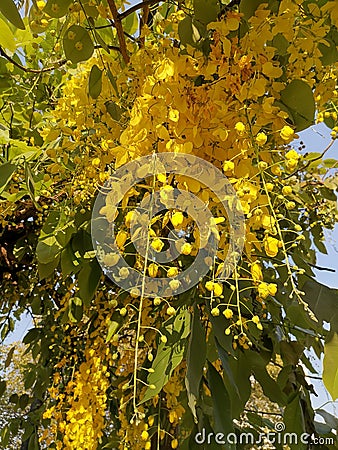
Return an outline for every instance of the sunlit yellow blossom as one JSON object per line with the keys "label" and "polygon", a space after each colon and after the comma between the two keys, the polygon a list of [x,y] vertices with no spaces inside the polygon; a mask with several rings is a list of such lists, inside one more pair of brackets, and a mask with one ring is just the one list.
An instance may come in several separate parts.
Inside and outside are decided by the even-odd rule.
{"label": "sunlit yellow blossom", "polygon": [[289,141],[293,138],[294,134],[294,130],[289,126],[287,125],[283,127],[280,132],[280,135],[283,140]]}

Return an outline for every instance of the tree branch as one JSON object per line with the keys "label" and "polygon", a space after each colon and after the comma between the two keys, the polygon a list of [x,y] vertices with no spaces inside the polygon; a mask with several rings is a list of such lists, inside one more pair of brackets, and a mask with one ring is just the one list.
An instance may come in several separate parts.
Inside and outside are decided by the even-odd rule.
{"label": "tree branch", "polygon": [[118,17],[120,21],[127,17],[134,12],[147,6],[150,6],[157,3],[160,3],[160,0],[145,0],[133,6],[128,9],[122,13],[118,14]]}
{"label": "tree branch", "polygon": [[119,16],[114,0],[107,0],[108,2],[109,7],[111,11],[117,32],[118,37],[122,56],[126,64],[130,63],[129,62],[129,57],[127,51],[125,38],[121,21],[122,20]]}
{"label": "tree branch", "polygon": [[140,18],[140,25],[139,29],[140,39],[140,43],[141,47],[143,47],[145,42],[145,38],[143,37],[142,36],[142,32],[144,25],[146,25],[148,21],[149,12],[150,8],[149,5],[144,4],[147,2],[143,1],[143,5],[142,14]]}
{"label": "tree branch", "polygon": [[1,46],[0,47],[0,56],[2,56],[10,62],[15,66],[21,70],[22,70],[27,73],[34,73],[38,74],[46,72],[49,72],[54,70],[65,64],[66,64],[67,60],[66,59],[57,61],[56,65],[53,66],[40,69],[32,69],[24,66],[19,63],[12,58],[6,53],[5,52]]}

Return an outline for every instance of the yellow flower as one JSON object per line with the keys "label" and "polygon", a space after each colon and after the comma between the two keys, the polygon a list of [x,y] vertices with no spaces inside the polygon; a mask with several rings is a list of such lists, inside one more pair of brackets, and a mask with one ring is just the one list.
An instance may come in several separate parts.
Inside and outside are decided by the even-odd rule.
{"label": "yellow flower", "polygon": [[274,175],[279,176],[281,176],[282,172],[282,171],[279,165],[277,164],[273,166],[272,165],[271,171]]}
{"label": "yellow flower", "polygon": [[175,290],[179,288],[180,284],[181,284],[179,280],[171,280],[169,283],[170,288],[173,290]]}
{"label": "yellow flower", "polygon": [[257,315],[253,316],[252,321],[252,322],[256,324],[260,323],[260,319]]}
{"label": "yellow flower", "polygon": [[151,245],[154,250],[158,252],[160,252],[162,249],[164,245],[164,243],[160,240],[162,239],[156,238],[152,241]]}
{"label": "yellow flower", "polygon": [[179,111],[175,109],[170,109],[169,114],[169,119],[174,122],[178,122],[179,118]]}
{"label": "yellow flower", "polygon": [[217,297],[221,295],[223,291],[223,287],[222,284],[218,283],[215,283],[213,289],[214,295]]}
{"label": "yellow flower", "polygon": [[267,255],[267,256],[274,257],[278,254],[279,244],[278,238],[277,240],[276,238],[269,236],[265,236],[264,239],[264,248]]}
{"label": "yellow flower", "polygon": [[175,307],[174,309],[171,305],[170,307],[167,308],[167,314],[172,316],[173,315],[176,313]]}
{"label": "yellow flower", "polygon": [[227,308],[223,311],[223,315],[228,319],[231,319],[233,317],[233,313],[231,309]]}
{"label": "yellow flower", "polygon": [[286,161],[286,165],[287,169],[291,172],[296,169],[296,168],[298,164],[298,159],[295,159],[291,158]]}
{"label": "yellow flower", "polygon": [[183,213],[180,211],[178,211],[173,214],[171,218],[171,222],[175,228],[176,227],[177,227],[183,223],[184,217]]}
{"label": "yellow flower", "polygon": [[261,133],[258,133],[256,137],[256,141],[258,145],[264,145],[266,143],[267,139],[267,137],[265,133],[263,132],[259,132]]}
{"label": "yellow flower", "polygon": [[287,125],[283,127],[280,132],[280,135],[282,139],[288,141],[293,138],[294,134],[294,130],[289,126]]}
{"label": "yellow flower", "polygon": [[155,72],[156,77],[160,80],[163,80],[174,75],[175,71],[175,67],[174,62],[166,58],[164,58]]}
{"label": "yellow flower", "polygon": [[181,253],[185,255],[189,255],[190,254],[192,250],[192,246],[191,244],[186,242],[186,243],[183,244],[181,248]]}
{"label": "yellow flower", "polygon": [[243,134],[245,130],[245,126],[243,122],[237,122],[235,125],[235,129],[239,135],[242,135]]}
{"label": "yellow flower", "polygon": [[155,263],[151,263],[148,268],[148,272],[150,277],[156,277],[158,273],[158,267]]}
{"label": "yellow flower", "polygon": [[216,307],[211,310],[211,315],[215,317],[219,316],[220,312],[219,308]]}
{"label": "yellow flower", "polygon": [[223,168],[224,172],[233,172],[234,170],[235,165],[234,164],[232,161],[225,161],[223,165]]}
{"label": "yellow flower", "polygon": [[145,441],[147,441],[149,437],[149,433],[145,430],[141,433],[141,439]]}
{"label": "yellow flower", "polygon": [[285,156],[287,160],[293,159],[297,159],[296,160],[300,158],[300,155],[293,149],[292,149],[288,151]]}
{"label": "yellow flower", "polygon": [[207,281],[205,285],[206,289],[209,291],[213,291],[214,286],[214,282],[210,281]]}
{"label": "yellow flower", "polygon": [[168,269],[167,274],[168,277],[174,277],[178,275],[178,269],[176,267],[172,267]]}
{"label": "yellow flower", "polygon": [[271,284],[268,284],[268,290],[270,295],[275,295],[277,292],[277,284],[273,283],[269,283]]}
{"label": "yellow flower", "polygon": [[268,283],[263,282],[259,284],[258,289],[258,293],[261,298],[266,299],[269,295]]}
{"label": "yellow flower", "polygon": [[119,231],[116,237],[116,242],[119,248],[122,249],[127,239],[128,235],[125,231],[121,230],[122,231]]}
{"label": "yellow flower", "polygon": [[107,255],[106,253],[103,259],[104,264],[109,267],[115,266],[119,259],[120,258],[118,254],[116,253],[108,253]]}
{"label": "yellow flower", "polygon": [[283,196],[284,195],[288,195],[292,194],[292,187],[290,186],[284,186],[282,189]]}
{"label": "yellow flower", "polygon": [[171,442],[171,448],[173,449],[177,449],[178,447],[178,441],[177,439],[173,439]]}
{"label": "yellow flower", "polygon": [[251,265],[251,274],[254,281],[261,281],[263,278],[261,264],[257,261]]}
{"label": "yellow flower", "polygon": [[130,227],[130,225],[132,221],[137,215],[138,214],[134,211],[129,211],[126,215],[124,220],[127,227]]}

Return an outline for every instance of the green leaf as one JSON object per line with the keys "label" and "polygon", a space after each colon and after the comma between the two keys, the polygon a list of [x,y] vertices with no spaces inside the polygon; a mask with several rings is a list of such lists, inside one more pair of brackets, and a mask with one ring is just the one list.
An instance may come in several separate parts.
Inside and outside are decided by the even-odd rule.
{"label": "green leaf", "polygon": [[43,10],[43,12],[54,18],[60,18],[67,14],[69,11],[69,7],[73,1],[74,0],[48,0]]}
{"label": "green leaf", "polygon": [[209,23],[217,20],[220,9],[218,0],[193,0],[194,12],[194,16],[196,20],[204,24],[208,24]]}
{"label": "green leaf", "polygon": [[139,25],[139,21],[136,12],[133,13],[128,15],[122,22],[123,26],[123,30],[127,33],[131,35],[134,35],[138,29]]}
{"label": "green leaf", "polygon": [[188,311],[182,308],[175,316],[167,320],[164,325],[166,335],[168,340],[165,344],[161,342],[158,347],[157,353],[152,365],[154,372],[149,374],[147,381],[148,385],[152,385],[156,387],[152,390],[149,386],[141,402],[142,404],[157,395],[168,381],[173,371],[180,363],[182,361],[186,343],[186,338],[190,331],[190,315]]}
{"label": "green leaf", "polygon": [[276,381],[272,378],[270,376],[266,368],[266,362],[260,354],[253,352],[247,352],[246,361],[251,365],[254,376],[261,386],[265,395],[272,401],[277,403],[280,405],[286,405],[286,395],[282,392],[280,387]]}
{"label": "green leaf", "polygon": [[187,45],[188,44],[192,46],[196,46],[196,42],[200,39],[200,36],[196,27],[193,23],[192,19],[188,16],[183,19],[183,20],[179,22],[178,29],[180,40],[183,45]]}
{"label": "green leaf", "polygon": [[119,94],[117,85],[116,80],[110,69],[108,67],[107,72],[107,74],[110,82],[115,91],[117,96],[119,97]]}
{"label": "green leaf", "polygon": [[92,55],[94,51],[94,46],[89,34],[86,29],[77,25],[73,25],[69,27],[65,33],[63,40],[63,45],[66,57],[68,59],[72,62],[75,63],[88,60]]}
{"label": "green leaf", "polygon": [[301,131],[307,128],[314,123],[315,107],[315,103],[311,87],[303,80],[292,80],[281,93],[281,102],[291,111],[293,120],[296,127],[296,131]]}
{"label": "green leaf", "polygon": [[28,192],[35,206],[38,207],[35,197],[35,182],[29,165],[26,160],[24,165],[25,169],[25,179]]}
{"label": "green leaf", "polygon": [[244,13],[244,18],[247,20],[255,14],[255,12],[260,4],[264,3],[264,0],[242,0],[240,3],[240,11],[243,15]]}
{"label": "green leaf", "polygon": [[14,36],[10,28],[5,21],[0,18],[0,46],[12,52],[14,52],[16,48],[16,46]]}
{"label": "green leaf", "polygon": [[3,192],[11,178],[15,171],[17,167],[16,165],[9,163],[5,163],[1,165],[0,166],[0,194]]}
{"label": "green leaf", "polygon": [[36,250],[37,258],[39,263],[46,264],[55,261],[56,256],[61,252],[62,248],[57,241],[55,236],[47,236],[47,237],[39,241]]}
{"label": "green leaf", "polygon": [[82,318],[83,314],[83,303],[80,297],[74,297],[70,299],[69,309],[68,313],[69,317],[72,322],[80,322]]}
{"label": "green leaf", "polygon": [[232,416],[234,418],[239,418],[250,395],[251,391],[250,377],[251,373],[251,368],[245,357],[238,357],[237,359],[230,357],[223,347],[219,344],[217,339],[215,339],[219,356],[222,362],[224,383],[229,394],[231,402]]}
{"label": "green leaf", "polygon": [[324,349],[323,372],[323,382],[326,388],[334,401],[338,398],[338,368],[337,364],[338,358],[338,334],[334,333],[333,337],[330,341],[325,343]]}
{"label": "green leaf", "polygon": [[79,296],[83,301],[86,306],[89,306],[90,302],[92,299],[98,286],[102,273],[101,268],[96,259],[89,262],[84,264],[78,275],[79,292]]}
{"label": "green leaf", "polygon": [[225,387],[223,380],[221,376],[212,364],[208,360],[208,374],[209,388],[210,388],[213,406],[213,413],[215,424],[214,428],[216,433],[222,433],[226,436],[233,431],[233,427],[231,410],[230,399],[229,395]]}
{"label": "green leaf", "polygon": [[96,64],[94,64],[91,70],[89,77],[89,95],[94,99],[95,99],[100,95],[102,88],[102,72]]}
{"label": "green leaf", "polygon": [[326,424],[330,427],[330,430],[338,430],[338,418],[334,416],[328,412],[323,409],[316,409],[315,413],[321,415],[324,419]]}
{"label": "green leaf", "polygon": [[1,0],[0,7],[0,12],[15,26],[20,29],[24,30],[25,26],[20,15],[16,6],[13,0]]}
{"label": "green leaf", "polygon": [[0,380],[0,398],[3,395],[6,389],[6,381],[4,380]]}
{"label": "green leaf", "polygon": [[61,256],[61,269],[63,277],[67,276],[72,273],[76,273],[80,270],[81,266],[78,260],[75,256],[71,247],[71,245],[67,245],[65,249],[62,251]]}
{"label": "green leaf", "polygon": [[46,278],[48,278],[53,274],[55,269],[58,267],[60,260],[60,255],[58,254],[51,262],[47,263],[42,263],[38,262],[38,267],[39,279],[42,280]]}
{"label": "green leaf", "polygon": [[114,313],[112,317],[109,322],[107,335],[106,340],[106,342],[109,342],[111,339],[118,331],[121,327],[123,322],[121,319],[121,315],[118,313]]}
{"label": "green leaf", "polygon": [[119,121],[120,121],[121,118],[123,113],[123,109],[114,102],[112,101],[107,101],[106,103],[105,101],[105,106],[107,110],[107,111],[114,120]]}
{"label": "green leaf", "polygon": [[[297,394],[292,401],[286,405],[284,412],[284,421],[286,429],[286,432],[291,433],[296,433],[299,437],[304,431],[304,421],[303,412],[300,404],[300,400]],[[297,449],[306,449],[307,447],[299,441],[298,441],[297,445]]]}
{"label": "green leaf", "polygon": [[338,315],[338,290],[336,289],[329,288],[313,279],[305,281],[304,285],[300,286],[301,290],[305,292],[303,299],[309,306],[319,321],[324,321],[331,323],[331,329],[338,332],[337,313]]}
{"label": "green leaf", "polygon": [[13,354],[15,350],[15,345],[13,345],[9,351],[6,358],[5,364],[5,368],[8,368],[11,363],[11,362],[13,355]]}
{"label": "green leaf", "polygon": [[192,328],[189,341],[186,360],[187,360],[186,384],[189,406],[196,420],[197,418],[195,404],[196,406],[196,401],[199,396],[200,383],[202,378],[204,365],[206,360],[206,353],[207,351],[205,329],[202,327],[198,309],[195,305],[192,324]]}

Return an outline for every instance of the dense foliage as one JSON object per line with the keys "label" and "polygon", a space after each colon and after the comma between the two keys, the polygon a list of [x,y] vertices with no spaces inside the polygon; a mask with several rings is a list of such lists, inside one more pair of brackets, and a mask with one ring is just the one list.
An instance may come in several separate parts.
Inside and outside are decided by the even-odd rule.
{"label": "dense foliage", "polygon": [[[27,0],[16,6],[12,0],[2,0],[0,7],[0,159],[0,222],[1,338],[5,337],[25,311],[31,312],[37,323],[24,337],[35,362],[25,367],[25,387],[31,395],[13,397],[19,406],[24,396],[26,411],[19,421],[0,430],[3,448],[20,427],[24,437],[21,448],[87,449],[252,448],[234,438],[247,430],[256,437],[282,419],[288,433],[334,438],[332,420],[321,426],[315,423],[310,397],[312,390],[304,371],[315,373],[306,351],[311,348],[320,358],[325,350],[323,380],[333,399],[337,399],[338,293],[315,281],[316,252],[325,253],[324,229],[332,229],[337,221],[335,159],[324,159],[338,132],[338,12],[335,1],[287,0],[227,0],[145,1],[135,5],[113,0]],[[159,162],[166,152],[172,152],[173,165],[183,155],[195,155],[225,175],[236,197],[218,198],[211,188],[219,182],[210,169],[207,185],[205,173],[193,164],[188,172],[153,171],[140,165],[129,175],[136,180],[116,206],[121,182],[105,184],[119,167],[146,155]],[[332,141],[326,149],[304,149],[292,145],[298,133],[316,122],[324,122],[331,130]],[[186,291],[179,276],[190,268],[206,240],[217,240],[217,254],[203,258],[208,271]],[[230,256],[235,262],[228,277],[222,277],[229,261],[234,224],[223,206],[225,201],[236,217],[244,216],[245,239],[237,243],[242,253]],[[276,408],[271,420],[247,405],[254,378]],[[197,445],[195,435],[202,431],[232,435],[232,443]],[[207,205],[214,218],[203,235],[195,223],[200,203]],[[97,211],[104,246],[93,244],[92,213],[97,197],[104,201]],[[149,296],[152,279],[165,278],[171,295]],[[139,253],[137,243],[141,231],[134,224],[146,219],[145,253]],[[177,258],[169,261],[160,258],[176,236]],[[139,275],[140,282],[124,290],[119,281],[127,279],[132,270]],[[120,251],[129,267],[120,268],[116,277],[110,275],[118,263]],[[161,206],[153,216],[149,200],[156,194]],[[189,191],[194,197],[188,204],[174,195]],[[290,448],[312,448],[309,440]],[[336,448],[332,441],[319,448]],[[116,245],[109,241],[113,229]],[[277,441],[272,448],[284,448]],[[1,394],[6,382],[0,381]],[[147,216],[140,214],[140,204]]]}

